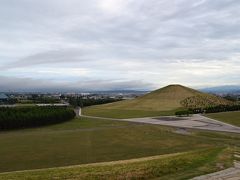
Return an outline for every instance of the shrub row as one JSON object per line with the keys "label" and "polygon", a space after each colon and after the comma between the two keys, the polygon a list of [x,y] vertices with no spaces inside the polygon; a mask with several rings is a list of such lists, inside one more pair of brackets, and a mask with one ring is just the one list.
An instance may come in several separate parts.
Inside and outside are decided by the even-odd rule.
{"label": "shrub row", "polygon": [[60,107],[28,107],[20,108],[17,107],[13,108],[0,108],[0,130],[18,129],[23,128],[32,127],[36,127],[40,126],[53,124],[63,122],[71,119],[75,117],[75,114],[73,110],[68,108]]}
{"label": "shrub row", "polygon": [[240,110],[240,105],[220,105],[216,106],[203,108],[199,108],[191,109],[189,110],[192,111],[194,113],[214,113],[221,112],[232,111],[236,111]]}
{"label": "shrub row", "polygon": [[179,111],[175,112],[175,115],[178,116],[188,116],[192,114],[193,114],[193,112],[189,110],[181,110],[183,111]]}

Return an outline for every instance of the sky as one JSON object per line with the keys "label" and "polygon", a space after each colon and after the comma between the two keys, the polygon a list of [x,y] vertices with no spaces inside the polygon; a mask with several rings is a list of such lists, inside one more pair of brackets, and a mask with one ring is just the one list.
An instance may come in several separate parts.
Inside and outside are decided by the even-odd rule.
{"label": "sky", "polygon": [[187,86],[200,88],[223,85],[240,85],[240,0],[234,0],[110,0],[0,0],[0,91],[39,91],[43,90],[66,91],[97,90],[150,90],[159,88],[169,84],[182,84]]}

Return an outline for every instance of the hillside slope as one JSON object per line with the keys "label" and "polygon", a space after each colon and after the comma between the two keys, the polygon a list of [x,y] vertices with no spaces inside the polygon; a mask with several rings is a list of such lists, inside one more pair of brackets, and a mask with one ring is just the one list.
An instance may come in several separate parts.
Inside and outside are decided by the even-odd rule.
{"label": "hillside slope", "polygon": [[231,102],[222,98],[195,90],[181,85],[170,85],[154,91],[143,96],[137,98],[133,100],[128,100],[112,103],[107,104],[99,106],[98,107],[109,109],[115,109],[138,110],[161,111],[168,111],[177,109],[181,108],[196,107],[202,107],[213,106],[222,104],[226,105],[227,104],[231,104]]}

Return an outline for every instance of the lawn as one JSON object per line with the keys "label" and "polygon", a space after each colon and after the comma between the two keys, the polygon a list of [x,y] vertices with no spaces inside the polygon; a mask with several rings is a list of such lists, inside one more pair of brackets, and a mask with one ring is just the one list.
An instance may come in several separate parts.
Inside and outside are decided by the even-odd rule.
{"label": "lawn", "polygon": [[161,155],[143,158],[103,163],[99,163],[91,164],[48,169],[29,171],[0,174],[0,179],[12,179],[10,180],[16,179],[20,180],[31,179],[43,179],[48,180],[53,179],[150,179],[155,178],[168,180],[172,179],[176,180],[185,179],[204,174],[221,169],[222,168],[217,167],[216,163],[225,165],[225,168],[232,165],[226,162],[226,160],[231,159],[231,155],[229,153],[227,149],[219,148],[209,148],[200,150],[165,155]]}
{"label": "lawn", "polygon": [[[175,160],[169,161],[166,159],[172,169],[181,169],[175,173],[180,173],[186,175],[183,170],[195,172],[191,167],[198,167],[203,166],[202,168],[209,166],[207,169],[212,170],[216,169],[216,163],[211,164],[210,159],[207,166],[204,163],[208,162],[208,157],[212,157],[211,162],[216,161],[217,154],[221,154],[222,150],[233,145],[240,144],[240,135],[236,134],[214,133],[210,133],[206,136],[202,131],[197,131],[189,130],[189,134],[180,134],[173,128],[159,126],[117,121],[85,118],[76,118],[74,120],[56,125],[53,125],[45,127],[3,132],[0,133],[0,172],[6,172],[20,170],[25,170],[66,166],[100,162],[105,162],[145,157],[149,156],[162,155],[192,151],[200,151],[207,149],[211,149],[197,158],[191,162],[195,165],[190,165],[186,163],[188,160],[184,161],[186,164],[174,164]],[[96,168],[96,172],[94,168],[83,168],[71,170],[65,174],[60,170],[57,169],[48,173],[43,171],[43,179],[47,179],[52,173],[60,176],[60,179],[71,174],[75,175],[79,173],[86,175],[93,173],[93,177],[103,173],[102,177],[112,176],[114,178],[115,174],[106,174],[104,167],[101,166]],[[136,166],[144,170],[141,172],[137,172],[137,175],[143,173],[143,177],[153,176],[158,172],[162,165],[161,161],[151,164],[150,170],[144,168],[144,163]],[[129,173],[134,175],[135,171],[128,166],[120,167],[116,166],[117,169],[112,172],[118,174],[118,176],[125,176],[124,173]],[[231,165],[231,156],[228,157],[222,162],[225,167]],[[106,166],[107,173],[113,170],[115,166]],[[1,175],[2,179],[8,179],[3,175]],[[202,153],[196,152],[196,157]],[[41,172],[36,171],[38,177]],[[124,169],[122,173],[121,167]],[[162,173],[170,173],[167,171]],[[214,154],[207,154],[211,152]]]}
{"label": "lawn", "polygon": [[177,110],[167,111],[152,111],[146,110],[148,111],[140,110],[136,110],[118,109],[110,109],[99,106],[90,106],[92,107],[87,107],[83,109],[82,113],[84,114],[82,115],[95,116],[100,117],[115,118],[122,119],[129,118],[148,117],[161,116],[165,116],[174,115]]}
{"label": "lawn", "polygon": [[216,113],[206,114],[206,116],[220,121],[231,124],[236,126],[240,126],[240,111],[236,111],[232,112],[224,112]]}

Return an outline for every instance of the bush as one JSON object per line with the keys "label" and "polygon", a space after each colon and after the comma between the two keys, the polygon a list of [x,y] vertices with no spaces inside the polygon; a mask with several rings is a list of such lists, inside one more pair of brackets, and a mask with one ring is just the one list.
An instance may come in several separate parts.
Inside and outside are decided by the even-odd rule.
{"label": "bush", "polygon": [[0,108],[0,130],[18,129],[22,128],[35,127],[46,125],[54,124],[66,121],[71,119],[75,117],[75,113],[72,109],[61,107],[26,107],[22,108],[17,107],[13,108]]}
{"label": "bush", "polygon": [[178,116],[188,116],[193,113],[191,112],[193,111],[185,110],[181,110],[183,111],[179,111],[175,112],[175,115]]}
{"label": "bush", "polygon": [[204,108],[200,108],[190,109],[190,110],[194,112],[192,113],[214,113],[221,112],[232,111],[236,111],[240,110],[240,105],[220,105],[216,106],[208,107]]}

